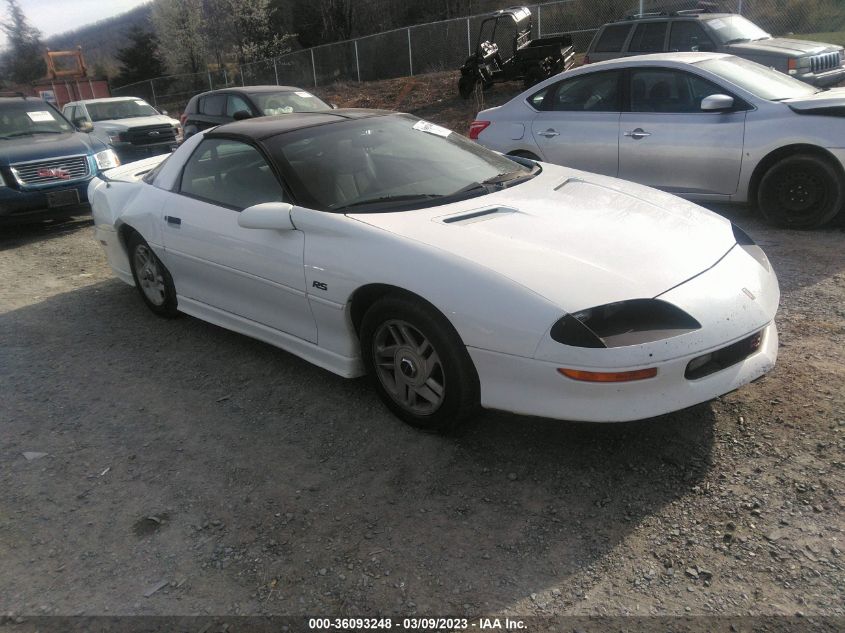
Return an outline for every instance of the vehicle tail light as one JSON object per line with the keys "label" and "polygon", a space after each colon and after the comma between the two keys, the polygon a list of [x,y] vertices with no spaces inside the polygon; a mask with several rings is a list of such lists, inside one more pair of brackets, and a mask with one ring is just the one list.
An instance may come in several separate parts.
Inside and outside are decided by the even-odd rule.
{"label": "vehicle tail light", "polygon": [[583,59],[583,65],[586,65],[591,63],[591,61],[589,55],[585,55]]}
{"label": "vehicle tail light", "polygon": [[188,114],[183,112],[180,116],[180,122],[183,127],[186,125]]}
{"label": "vehicle tail light", "polygon": [[788,73],[792,75],[797,73],[798,64],[798,60],[795,58],[790,58],[788,61]]}
{"label": "vehicle tail light", "polygon": [[471,123],[469,131],[469,138],[472,140],[477,140],[480,133],[492,123],[489,121],[476,120]]}
{"label": "vehicle tail light", "polygon": [[652,378],[657,375],[657,368],[649,368],[632,371],[618,372],[596,372],[562,368],[556,370],[561,374],[571,379],[584,382],[613,383],[625,382],[642,380]]}

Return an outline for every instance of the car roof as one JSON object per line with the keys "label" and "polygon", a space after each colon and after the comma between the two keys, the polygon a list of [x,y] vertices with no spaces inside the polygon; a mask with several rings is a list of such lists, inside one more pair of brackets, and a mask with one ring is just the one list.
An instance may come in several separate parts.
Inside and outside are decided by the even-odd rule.
{"label": "car roof", "polygon": [[255,140],[262,140],[283,133],[315,126],[365,118],[397,114],[391,111],[383,110],[347,108],[322,112],[298,113],[292,113],[283,115],[259,117],[237,121],[219,126],[206,133],[206,137],[225,136],[236,136],[245,137]]}
{"label": "car roof", "polygon": [[646,13],[639,15],[633,15],[610,23],[608,24],[632,23],[663,20],[680,20],[684,19],[701,20],[724,18],[730,17],[738,15],[733,13],[714,13],[702,11],[698,13],[694,12],[666,12],[650,14]]}
{"label": "car roof", "polygon": [[306,91],[301,88],[292,86],[272,85],[256,85],[254,86],[235,86],[208,91],[198,94],[193,98],[222,93],[236,93],[245,94],[268,93]]}
{"label": "car roof", "polygon": [[636,65],[645,65],[656,62],[671,62],[691,64],[717,58],[731,57],[731,55],[723,53],[707,52],[669,52],[665,53],[658,53],[618,58],[592,63],[586,66],[581,66],[578,70],[585,68],[594,68],[599,67],[603,68],[619,66]]}
{"label": "car roof", "polygon": [[114,97],[80,100],[67,103],[66,105],[88,104],[99,103],[108,103],[126,101],[130,101],[145,100],[141,97],[123,96],[119,97]]}

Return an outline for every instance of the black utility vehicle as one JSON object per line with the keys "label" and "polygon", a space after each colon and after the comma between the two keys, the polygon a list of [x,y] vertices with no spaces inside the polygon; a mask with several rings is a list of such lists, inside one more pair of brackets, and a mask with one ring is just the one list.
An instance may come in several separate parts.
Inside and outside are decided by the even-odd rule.
{"label": "black utility vehicle", "polygon": [[469,57],[460,70],[459,91],[463,98],[468,99],[479,81],[485,90],[495,83],[522,79],[526,88],[553,75],[568,69],[573,65],[575,57],[571,36],[565,35],[535,39],[531,39],[532,21],[530,10],[526,7],[512,7],[497,11],[483,21],[480,28],[475,54]]}

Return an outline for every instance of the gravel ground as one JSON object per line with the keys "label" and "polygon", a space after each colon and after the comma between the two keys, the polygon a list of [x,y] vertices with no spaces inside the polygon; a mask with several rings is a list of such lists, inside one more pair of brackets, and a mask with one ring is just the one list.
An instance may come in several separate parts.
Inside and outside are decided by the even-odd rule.
{"label": "gravel ground", "polygon": [[769,377],[711,403],[655,419],[616,425],[560,423],[488,411],[455,438],[423,435],[392,419],[362,380],[345,381],[277,349],[188,317],[161,321],[146,310],[135,290],[112,278],[89,221],[5,230],[0,240],[0,546],[0,613],[13,614],[581,614],[844,614],[845,370],[845,252],[841,229],[805,233],[771,230],[738,211],[727,211],[765,247],[781,279],[783,298],[778,320],[782,342],[780,363]]}

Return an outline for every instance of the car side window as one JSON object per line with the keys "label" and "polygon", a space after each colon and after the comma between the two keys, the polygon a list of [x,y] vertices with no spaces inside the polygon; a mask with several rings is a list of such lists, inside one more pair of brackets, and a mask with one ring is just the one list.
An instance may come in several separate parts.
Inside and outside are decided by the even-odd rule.
{"label": "car side window", "polygon": [[725,90],[710,81],[686,72],[666,69],[634,69],[631,73],[631,112],[693,113],[701,113],[701,102],[703,98],[715,94],[724,94]]}
{"label": "car side window", "polygon": [[595,52],[621,52],[632,26],[631,24],[619,24],[617,25],[611,25],[605,28],[598,41],[595,48]]}
{"label": "car side window", "polygon": [[243,98],[238,95],[228,95],[226,110],[226,116],[233,117],[236,112],[241,111],[245,111],[251,113],[252,111],[248,103]]}
{"label": "car side window", "polygon": [[664,49],[665,39],[668,23],[664,21],[658,22],[645,22],[638,24],[633,36],[628,51],[633,52],[641,53],[662,52]]}
{"label": "car side window", "polygon": [[620,108],[619,71],[593,73],[579,76],[562,82],[556,85],[555,89],[548,94],[543,103],[543,110],[561,111],[618,112]]}
{"label": "car side window", "polygon": [[79,109],[77,106],[68,106],[63,111],[63,115],[74,124],[79,115],[78,113]]}
{"label": "car side window", "polygon": [[180,186],[180,193],[235,210],[240,210],[259,203],[278,201],[284,201],[284,192],[271,168],[261,153],[254,147],[243,142],[227,139],[204,139],[184,165]]}
{"label": "car side window", "polygon": [[199,108],[200,113],[210,116],[223,116],[226,106],[226,95],[221,94],[219,95],[209,95],[200,99]]}
{"label": "car side window", "polygon": [[713,51],[717,49],[710,38],[699,23],[692,21],[677,21],[672,24],[670,33],[669,52]]}

